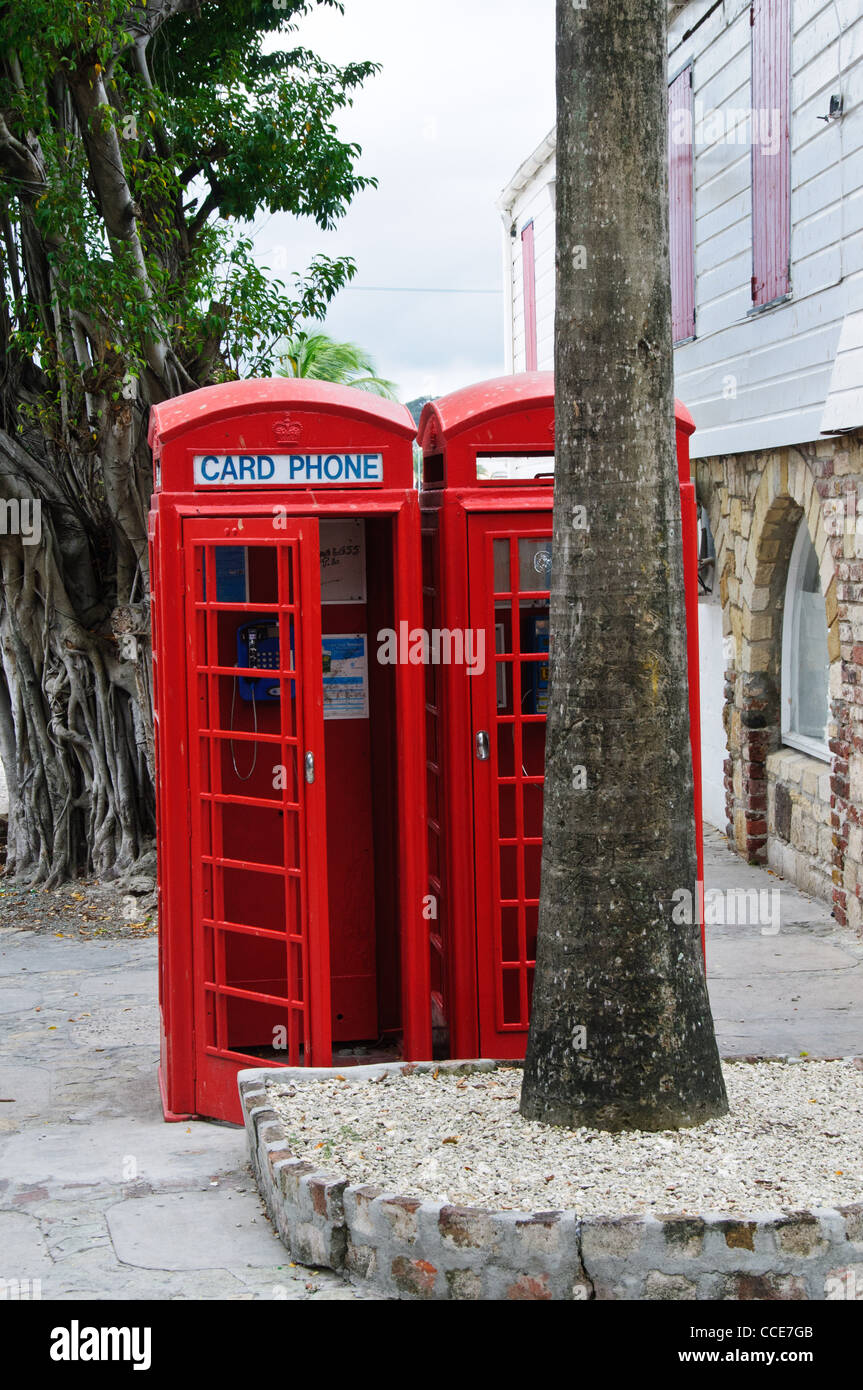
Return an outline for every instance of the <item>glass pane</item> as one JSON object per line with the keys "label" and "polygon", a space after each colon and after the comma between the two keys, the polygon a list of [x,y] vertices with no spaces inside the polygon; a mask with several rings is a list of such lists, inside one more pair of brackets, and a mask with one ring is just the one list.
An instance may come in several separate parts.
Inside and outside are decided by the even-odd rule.
{"label": "glass pane", "polygon": [[512,902],[518,899],[518,847],[514,845],[499,845],[500,882],[500,899]]}
{"label": "glass pane", "polygon": [[248,603],[274,603],[278,601],[277,575],[277,556],[275,546],[248,546],[247,550],[248,594]]}
{"label": "glass pane", "polygon": [[528,960],[535,961],[536,955],[537,930],[538,922],[538,906],[528,905],[525,909],[526,941],[526,956]]}
{"label": "glass pane", "polygon": [[227,1046],[230,1050],[277,1061],[293,1061],[298,1052],[297,1013],[286,1005],[282,1006],[229,996],[225,1001],[227,1024]]}
{"label": "glass pane", "polygon": [[546,727],[545,722],[523,724],[522,733],[522,766],[524,774],[531,777],[542,777],[544,773]]}
{"label": "glass pane", "polygon": [[[525,834],[529,837],[540,837],[542,833],[543,801],[543,784],[525,783],[523,787],[524,825]],[[544,734],[544,726],[533,726],[541,728]]]}
{"label": "glass pane", "polygon": [[224,936],[225,962],[225,984],[251,992],[272,995],[287,998],[287,956],[284,942],[225,931]]}
{"label": "glass pane", "polygon": [[521,971],[514,969],[504,969],[502,983],[503,1003],[503,1024],[517,1024],[522,1022],[521,1013]]}
{"label": "glass pane", "polygon": [[[547,716],[548,704],[548,690],[549,664],[547,658],[540,661],[525,661],[521,663],[521,710],[523,714]],[[547,630],[547,621],[543,624]],[[544,639],[539,638],[537,644]]]}
{"label": "glass pane", "polygon": [[512,777],[514,773],[514,745],[513,726],[509,724],[499,724],[497,732],[498,775],[502,777]]}
{"label": "glass pane", "polygon": [[819,591],[798,594],[799,612],[799,625],[797,659],[797,732],[824,742],[828,711],[829,663],[825,602]]}
{"label": "glass pane", "polygon": [[515,907],[501,907],[501,958],[503,962],[518,962],[520,958],[518,921],[519,908]]}
{"label": "glass pane", "polygon": [[219,871],[221,875],[224,903],[224,921],[239,924],[266,928],[275,931],[285,931],[285,891],[284,880],[281,875],[261,873],[250,870],[228,867]]}
{"label": "glass pane", "polygon": [[518,541],[519,551],[519,590],[524,591],[547,591],[550,587],[552,556],[552,538],[522,537]]}
{"label": "glass pane", "polygon": [[829,660],[825,601],[822,594],[817,556],[804,520],[795,547],[801,546],[800,564],[791,567],[797,578],[794,592],[789,594],[788,601],[792,606],[792,626],[790,726],[792,731],[820,742],[825,743],[829,706]]}
{"label": "glass pane", "polygon": [[504,454],[478,454],[476,461],[476,476],[479,481],[500,480],[520,480],[554,476],[555,458],[553,454],[520,455]]}
{"label": "glass pane", "polygon": [[499,833],[502,838],[516,838],[516,786],[511,783],[501,783],[498,788],[499,808]]}
{"label": "glass pane", "polygon": [[525,898],[538,900],[540,893],[540,877],[542,848],[540,844],[527,843],[524,847]]}
{"label": "glass pane", "polygon": [[494,593],[508,593],[510,589],[510,542],[508,538],[497,538],[493,542],[494,580]]}
{"label": "glass pane", "polygon": [[[280,808],[269,809],[236,802],[218,802],[215,809],[216,814],[221,816],[222,854],[224,858],[255,864],[284,866],[285,846],[284,811]],[[288,812],[289,817],[296,814]]]}

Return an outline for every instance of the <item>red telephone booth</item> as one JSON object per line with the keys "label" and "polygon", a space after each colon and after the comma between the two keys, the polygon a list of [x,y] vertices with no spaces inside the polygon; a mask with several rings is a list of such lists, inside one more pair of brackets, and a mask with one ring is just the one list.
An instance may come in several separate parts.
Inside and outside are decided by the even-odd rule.
{"label": "red telephone booth", "polygon": [[[429,889],[437,904],[428,939],[436,1051],[449,1056],[522,1057],[526,1043],[538,917],[548,667],[548,628],[554,461],[554,386],[552,373],[524,373],[480,383],[426,404],[417,434],[423,452],[422,529],[425,628],[472,633],[464,645],[474,660],[426,667],[426,704]],[[689,478],[688,439],[695,425],[679,401],[676,405],[677,446],[683,515],[691,721],[699,882],[703,877],[697,639],[697,562],[694,488]]]}
{"label": "red telephone booth", "polygon": [[379,633],[421,621],[418,503],[413,481],[413,422],[405,408],[359,390],[310,381],[281,379],[237,382],[200,390],[153,408],[150,430],[156,484],[150,517],[160,912],[161,1085],[166,1119],[195,1114],[240,1121],[235,1074],[253,1065],[341,1065],[382,1057],[424,1058],[430,1055],[428,960],[420,909],[425,883],[423,676],[420,666],[379,659]]}

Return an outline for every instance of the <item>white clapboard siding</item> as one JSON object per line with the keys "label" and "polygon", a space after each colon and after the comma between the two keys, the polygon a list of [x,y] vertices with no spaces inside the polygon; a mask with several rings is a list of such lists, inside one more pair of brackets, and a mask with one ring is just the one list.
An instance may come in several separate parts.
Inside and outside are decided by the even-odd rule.
{"label": "white clapboard siding", "polygon": [[863,380],[863,310],[845,317],[837,348],[831,379],[827,406],[825,407],[823,428],[838,430],[853,428],[857,420],[856,410],[859,397],[860,384]]}
{"label": "white clapboard siding", "polygon": [[507,360],[513,371],[525,370],[525,326],[523,293],[521,231],[532,219],[534,228],[537,365],[540,370],[552,369],[554,350],[555,263],[554,192],[555,164],[552,139],[549,139],[547,157],[537,165],[537,161],[529,161],[525,180],[508,204],[499,203],[502,212],[505,268],[509,280],[511,304],[507,337]]}
{"label": "white clapboard siding", "polygon": [[[711,113],[721,113],[722,124],[696,146],[694,164],[695,209],[696,337],[675,350],[675,388],[696,419],[691,451],[695,457],[806,442],[826,432],[863,426],[863,3],[859,0],[792,0],[791,95],[791,290],[787,300],[752,313],[752,222],[750,138],[768,138],[771,126],[751,121],[751,31],[748,0],[727,0],[713,9],[711,0],[694,0],[678,16],[669,30],[669,77],[692,61],[695,117],[703,136]],[[511,299],[506,318],[511,368],[524,369],[524,320],[521,299],[520,229],[532,216],[535,236],[538,366],[553,366],[554,240],[554,132],[523,165],[498,203],[505,221],[506,261]],[[844,103],[842,120],[824,122],[831,96],[841,93]]]}

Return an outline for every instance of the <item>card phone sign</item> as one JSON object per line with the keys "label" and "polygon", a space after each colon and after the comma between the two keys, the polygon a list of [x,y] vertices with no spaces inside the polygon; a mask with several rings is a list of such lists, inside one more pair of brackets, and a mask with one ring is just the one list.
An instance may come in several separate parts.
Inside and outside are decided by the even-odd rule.
{"label": "card phone sign", "polygon": [[[270,620],[243,624],[237,631],[237,666],[242,667],[278,671],[280,664],[279,634],[278,623]],[[249,702],[279,701],[280,689],[278,679],[271,683],[264,679],[240,676],[238,682],[240,698]]]}

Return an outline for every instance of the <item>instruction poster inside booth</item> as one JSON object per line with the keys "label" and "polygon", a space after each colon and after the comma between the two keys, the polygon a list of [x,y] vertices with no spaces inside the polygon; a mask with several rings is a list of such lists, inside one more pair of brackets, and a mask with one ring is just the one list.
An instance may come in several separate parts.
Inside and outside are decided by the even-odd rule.
{"label": "instruction poster inside booth", "polygon": [[326,634],[322,640],[324,719],[365,719],[369,718],[368,699],[368,680],[366,634]]}

